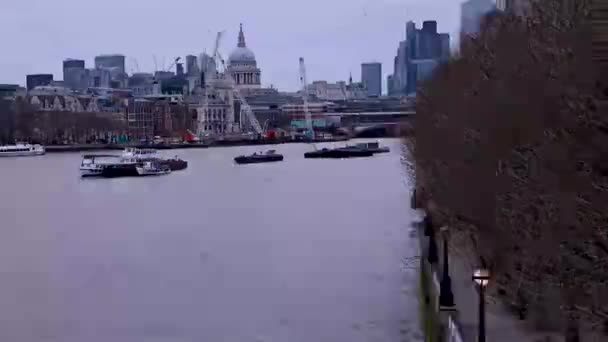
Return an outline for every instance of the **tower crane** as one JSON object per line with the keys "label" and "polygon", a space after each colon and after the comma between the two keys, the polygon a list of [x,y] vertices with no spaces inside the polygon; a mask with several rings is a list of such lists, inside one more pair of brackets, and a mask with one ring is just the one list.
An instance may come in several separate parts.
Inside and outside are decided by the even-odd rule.
{"label": "tower crane", "polygon": [[171,71],[171,70],[181,59],[181,57],[176,57],[172,63],[165,71]]}
{"label": "tower crane", "polygon": [[[202,106],[202,114],[198,118],[198,130],[197,134],[201,140],[203,137],[203,128],[204,123],[203,119],[208,112],[209,95],[214,93],[215,82],[214,82],[217,71],[215,72],[211,73],[210,82],[205,82],[205,84],[201,84],[202,90]],[[219,46],[223,33],[223,31],[217,33],[212,58],[216,58],[218,54]],[[205,68],[206,66],[201,64],[203,64],[202,57],[200,61],[201,65],[200,71],[205,70],[205,78],[208,74]]]}
{"label": "tower crane", "polygon": [[263,134],[262,128],[251,108],[244,97],[236,87],[232,75],[226,65],[224,60],[218,52],[217,54],[224,70],[227,80],[230,84],[234,94],[240,102],[250,124],[257,134]]}
{"label": "tower crane", "polygon": [[308,101],[308,93],[307,86],[306,69],[305,65],[304,58],[300,57],[299,61],[299,65],[300,79],[302,86],[302,92],[303,104],[305,116],[306,127],[307,129],[306,133],[309,138],[314,138],[314,132],[311,114],[309,110]]}

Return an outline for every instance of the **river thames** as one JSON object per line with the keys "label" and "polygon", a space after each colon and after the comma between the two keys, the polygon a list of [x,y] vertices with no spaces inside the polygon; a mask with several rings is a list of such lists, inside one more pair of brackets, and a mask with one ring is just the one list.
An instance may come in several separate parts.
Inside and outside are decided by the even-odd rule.
{"label": "river thames", "polygon": [[270,146],[286,157],[282,163],[235,166],[232,157],[264,149],[258,146],[163,151],[168,157],[176,154],[189,162],[189,169],[158,177],[104,179],[81,179],[79,175],[80,153],[50,154],[40,157],[0,158],[0,229],[0,340],[15,342],[174,342],[213,341],[232,342],[253,341],[309,342],[422,341],[418,311],[417,239],[412,236],[411,222],[417,218],[409,206],[410,186],[400,159],[400,141],[388,139],[380,142],[391,147],[391,153],[368,158],[343,160],[304,160],[303,153],[313,148],[305,143]]}

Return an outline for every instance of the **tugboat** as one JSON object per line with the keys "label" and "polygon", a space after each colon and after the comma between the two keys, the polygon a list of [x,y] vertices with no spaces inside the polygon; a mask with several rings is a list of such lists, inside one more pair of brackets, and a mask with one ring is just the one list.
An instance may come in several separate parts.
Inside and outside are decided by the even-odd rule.
{"label": "tugboat", "polygon": [[277,162],[283,160],[283,155],[277,154],[275,150],[270,150],[264,153],[255,153],[249,156],[243,156],[245,155],[239,156],[234,158],[234,161],[238,164],[249,164],[258,163]]}
{"label": "tugboat", "polygon": [[23,143],[18,143],[15,145],[0,146],[0,157],[6,157],[29,156],[35,156],[44,155],[46,151],[44,147],[38,144],[34,145]]}
{"label": "tugboat", "polygon": [[374,153],[368,150],[364,150],[354,147],[343,147],[341,148],[331,149],[325,148],[318,150],[304,153],[304,156],[306,159],[317,158],[336,159],[345,158],[370,157]]}

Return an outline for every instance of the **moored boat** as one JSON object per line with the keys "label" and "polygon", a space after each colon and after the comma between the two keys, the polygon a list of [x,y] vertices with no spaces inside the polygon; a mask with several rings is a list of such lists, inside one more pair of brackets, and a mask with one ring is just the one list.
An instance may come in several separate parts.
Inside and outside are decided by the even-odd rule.
{"label": "moored boat", "polygon": [[160,160],[148,160],[143,162],[137,163],[135,167],[138,175],[141,176],[146,176],[163,175],[171,173],[171,168]]}
{"label": "moored boat", "polygon": [[119,155],[113,155],[94,154],[90,155],[83,155],[83,159],[80,166],[81,177],[97,177],[102,176],[102,172],[105,166],[120,163],[121,160]]}
{"label": "moored boat", "polygon": [[136,167],[138,163],[128,162],[120,162],[111,164],[104,165],[102,169],[101,176],[105,178],[130,177],[135,177],[139,176],[139,174]]}
{"label": "moored boat", "polygon": [[123,159],[124,158],[153,158],[157,156],[157,150],[153,149],[144,149],[129,147],[131,148],[125,148],[122,154]]}
{"label": "moored boat", "polygon": [[46,151],[42,145],[36,144],[18,143],[15,145],[10,145],[0,146],[0,157],[7,157],[30,156],[35,156],[44,155]]}
{"label": "moored boat", "polygon": [[362,150],[365,150],[370,151],[375,154],[378,153],[386,153],[390,152],[390,151],[389,147],[384,146],[380,146],[379,142],[375,142],[357,143],[356,145],[352,146],[347,146],[349,147],[358,148]]}
{"label": "moored boat", "polygon": [[344,147],[340,148],[331,149],[325,148],[305,153],[304,157],[308,159],[315,158],[323,158],[334,159],[347,158],[368,157],[372,156],[373,152],[352,147]]}
{"label": "moored boat", "polygon": [[277,162],[283,160],[283,155],[279,154],[274,150],[270,150],[264,153],[255,153],[251,155],[247,156],[242,155],[234,158],[234,161],[238,164],[249,164],[260,163]]}
{"label": "moored boat", "polygon": [[164,160],[164,163],[168,165],[172,171],[185,170],[188,166],[188,162],[177,157],[173,158]]}

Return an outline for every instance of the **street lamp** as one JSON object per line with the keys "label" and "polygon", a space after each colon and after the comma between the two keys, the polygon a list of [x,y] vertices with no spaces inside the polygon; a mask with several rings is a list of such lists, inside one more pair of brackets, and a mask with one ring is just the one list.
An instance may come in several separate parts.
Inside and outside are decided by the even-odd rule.
{"label": "street lamp", "polygon": [[489,283],[490,276],[490,272],[486,269],[478,269],[475,270],[472,278],[479,288],[479,321],[478,338],[478,342],[485,342],[485,304],[484,289]]}
{"label": "street lamp", "polygon": [[438,262],[438,255],[436,239],[435,240],[434,226],[430,215],[427,214],[423,219],[424,231],[424,235],[429,238],[428,252],[427,256],[427,260],[430,264],[434,264]]}
{"label": "street lamp", "polygon": [[452,291],[451,284],[451,279],[449,273],[449,263],[448,242],[449,234],[447,226],[443,226],[440,230],[442,232],[444,241],[443,250],[443,269],[442,276],[440,284],[440,290],[439,303],[441,307],[454,307],[454,295]]}

